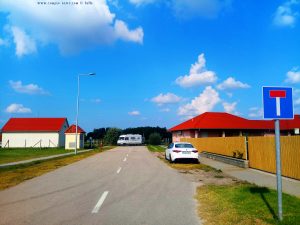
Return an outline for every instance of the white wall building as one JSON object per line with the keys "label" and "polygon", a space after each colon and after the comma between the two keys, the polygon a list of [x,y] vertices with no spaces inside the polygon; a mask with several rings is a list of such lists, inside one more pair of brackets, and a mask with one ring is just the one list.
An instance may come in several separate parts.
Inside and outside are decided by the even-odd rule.
{"label": "white wall building", "polygon": [[65,143],[65,132],[69,126],[66,118],[11,118],[7,122],[2,129],[2,148],[13,148],[18,147],[23,148],[30,147],[34,147],[38,148],[42,147],[63,147]]}
{"label": "white wall building", "polygon": [[[76,131],[76,125],[71,125],[65,132],[65,149],[75,149]],[[84,148],[84,140],[85,132],[82,128],[78,126],[77,129],[77,148],[80,149]]]}

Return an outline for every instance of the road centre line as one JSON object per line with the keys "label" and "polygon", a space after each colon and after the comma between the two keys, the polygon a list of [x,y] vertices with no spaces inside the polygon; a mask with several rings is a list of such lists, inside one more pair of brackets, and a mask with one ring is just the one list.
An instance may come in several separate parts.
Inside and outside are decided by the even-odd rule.
{"label": "road centre line", "polygon": [[98,213],[98,212],[105,200],[109,192],[107,191],[105,191],[102,195],[92,211],[92,213]]}
{"label": "road centre line", "polygon": [[123,161],[125,162],[127,160],[126,156]]}
{"label": "road centre line", "polygon": [[117,169],[117,174],[119,174],[122,168],[123,167],[119,167],[118,171]]}

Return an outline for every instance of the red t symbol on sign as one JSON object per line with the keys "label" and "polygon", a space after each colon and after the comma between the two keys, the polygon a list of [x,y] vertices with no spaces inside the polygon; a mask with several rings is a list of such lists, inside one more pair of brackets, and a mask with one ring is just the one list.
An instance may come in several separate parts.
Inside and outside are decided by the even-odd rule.
{"label": "red t symbol on sign", "polygon": [[281,115],[280,102],[280,98],[286,98],[286,91],[284,90],[273,90],[269,91],[270,98],[276,98],[276,115],[279,116]]}

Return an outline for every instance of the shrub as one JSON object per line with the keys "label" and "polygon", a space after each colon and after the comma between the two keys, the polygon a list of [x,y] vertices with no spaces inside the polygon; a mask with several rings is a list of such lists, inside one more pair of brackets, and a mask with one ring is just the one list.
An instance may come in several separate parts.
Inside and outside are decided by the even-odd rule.
{"label": "shrub", "polygon": [[149,136],[149,144],[152,145],[160,145],[161,143],[161,137],[159,133],[151,133]]}
{"label": "shrub", "polygon": [[121,129],[115,128],[109,128],[104,137],[104,144],[107,145],[116,145],[117,143],[117,141],[121,133]]}

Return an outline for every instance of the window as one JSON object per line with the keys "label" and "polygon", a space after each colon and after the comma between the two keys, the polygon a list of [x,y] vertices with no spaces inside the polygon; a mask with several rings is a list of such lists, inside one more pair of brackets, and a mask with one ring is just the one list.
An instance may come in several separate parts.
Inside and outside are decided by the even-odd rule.
{"label": "window", "polygon": [[175,148],[194,148],[193,145],[189,144],[182,143],[184,144],[175,144]]}
{"label": "window", "polygon": [[135,140],[135,137],[132,137],[129,139],[134,140]]}
{"label": "window", "polygon": [[127,137],[125,137],[125,140],[129,140],[129,138]]}
{"label": "window", "polygon": [[169,149],[173,148],[174,144],[172,143],[168,146],[168,150]]}

